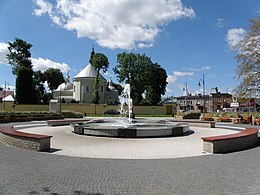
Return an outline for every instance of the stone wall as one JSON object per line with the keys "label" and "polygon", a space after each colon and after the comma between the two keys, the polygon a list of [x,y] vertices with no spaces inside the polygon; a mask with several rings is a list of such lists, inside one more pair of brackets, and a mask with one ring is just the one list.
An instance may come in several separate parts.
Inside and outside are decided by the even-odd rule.
{"label": "stone wall", "polygon": [[38,139],[26,137],[11,135],[3,133],[0,132],[0,142],[1,142],[9,146],[25,149],[30,150],[42,151],[49,150],[50,148],[50,138],[44,138]]}
{"label": "stone wall", "polygon": [[239,151],[251,148],[257,145],[258,143],[258,129],[254,130],[255,129],[247,129],[239,133],[226,135],[220,136],[202,138],[203,140],[203,151],[210,153],[227,153],[232,152]]}
{"label": "stone wall", "polygon": [[[103,105],[83,104],[70,104],[62,103],[61,106],[61,110],[71,110],[76,112],[80,112],[83,114],[94,114],[94,113],[98,114],[102,114],[107,110],[116,110],[116,112],[119,108],[119,105]],[[164,106],[134,106],[133,109],[134,113],[137,114],[155,115],[159,115],[166,114],[167,112],[167,105],[162,105]],[[15,107],[15,111],[49,111],[49,105],[18,105]],[[12,109],[13,103],[11,102],[6,102],[5,105],[5,110],[8,111],[14,111],[13,107]],[[0,110],[3,109],[3,103],[0,103]],[[172,112],[176,115],[175,111],[174,106],[172,107]]]}

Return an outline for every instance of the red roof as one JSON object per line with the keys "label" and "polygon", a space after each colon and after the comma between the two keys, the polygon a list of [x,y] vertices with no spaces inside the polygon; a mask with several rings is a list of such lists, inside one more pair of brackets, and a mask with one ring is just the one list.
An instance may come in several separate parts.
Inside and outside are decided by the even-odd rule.
{"label": "red roof", "polygon": [[7,95],[12,95],[13,96],[14,95],[14,91],[0,91],[0,99],[4,99],[2,98],[9,96]]}

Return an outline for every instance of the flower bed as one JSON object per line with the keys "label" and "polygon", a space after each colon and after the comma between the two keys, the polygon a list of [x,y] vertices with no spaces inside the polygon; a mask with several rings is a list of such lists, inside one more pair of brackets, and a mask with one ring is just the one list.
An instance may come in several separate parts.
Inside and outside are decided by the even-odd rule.
{"label": "flower bed", "polygon": [[222,116],[218,117],[217,121],[220,122],[232,122],[232,119],[230,117],[226,116]]}
{"label": "flower bed", "polygon": [[210,115],[206,116],[202,116],[200,117],[201,121],[214,121],[214,117],[213,119],[212,116],[208,116]]}
{"label": "flower bed", "polygon": [[260,125],[260,118],[256,118],[254,121],[254,125]]}

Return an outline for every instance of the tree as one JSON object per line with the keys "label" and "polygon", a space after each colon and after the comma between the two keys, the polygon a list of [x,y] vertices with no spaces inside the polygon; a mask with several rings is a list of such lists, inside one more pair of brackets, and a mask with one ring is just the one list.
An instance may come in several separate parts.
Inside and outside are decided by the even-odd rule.
{"label": "tree", "polygon": [[20,104],[33,104],[37,102],[37,99],[35,91],[34,85],[32,85],[33,81],[33,72],[31,68],[27,68],[27,67],[22,66],[18,68],[17,67],[16,74],[17,74],[16,81],[16,101]]}
{"label": "tree", "polygon": [[32,65],[30,57],[31,57],[30,49],[33,45],[19,38],[15,38],[15,41],[13,42],[8,42],[9,46],[8,47],[9,52],[7,55],[7,57],[8,63],[12,65],[13,73],[15,75],[17,75],[17,71],[20,66],[26,67],[28,68],[32,68]]}
{"label": "tree", "polygon": [[236,78],[240,80],[240,84],[239,85],[235,90],[236,94],[243,97],[248,97],[259,96],[260,94],[260,17],[255,18],[257,19],[250,19],[249,22],[251,22],[251,26],[249,27],[249,31],[246,37],[239,43],[234,47],[237,53],[236,58],[236,59],[239,64],[236,71]]}
{"label": "tree", "polygon": [[100,53],[95,53],[91,59],[90,60],[90,61],[92,64],[97,73],[96,76],[94,84],[94,89],[93,96],[91,102],[95,104],[99,104],[99,100],[100,98],[98,89],[99,87],[99,78],[100,70],[103,70],[103,72],[106,72],[109,66],[109,62],[107,57],[104,54]]}
{"label": "tree", "polygon": [[62,73],[60,69],[48,68],[50,69],[48,69],[43,73],[44,77],[48,84],[48,86],[52,93],[53,93],[53,90],[57,89],[59,85],[63,83],[65,81]]}
{"label": "tree", "polygon": [[164,95],[165,93],[166,88],[167,84],[167,75],[166,71],[158,64],[157,63],[149,65],[146,71],[146,77],[150,79],[148,81],[147,79],[146,88],[146,102],[151,105],[157,105],[161,100],[161,95]]}
{"label": "tree", "polygon": [[166,72],[160,65],[156,63],[154,64],[149,57],[144,54],[143,55],[123,52],[123,53],[117,55],[117,64],[113,70],[117,76],[119,83],[129,83],[131,87],[131,97],[133,100],[134,104],[140,104],[143,99],[142,95],[146,90],[146,103],[151,105],[155,105],[159,103],[161,96],[165,93],[165,89],[167,84],[166,80],[167,76]]}
{"label": "tree", "polygon": [[36,91],[34,87],[33,79],[33,75],[32,64],[30,57],[31,57],[30,49],[32,45],[21,39],[17,38],[16,37],[14,42],[9,42],[9,44],[8,48],[9,52],[6,56],[8,61],[8,63],[12,65],[12,71],[15,76],[16,76],[16,101],[20,104],[32,104],[36,103],[37,100],[36,95]]}
{"label": "tree", "polygon": [[117,76],[119,82],[122,83],[126,83],[130,84],[131,88],[131,98],[133,99],[133,103],[135,104],[139,104],[141,102],[142,98],[142,94],[145,90],[144,86],[147,81],[145,79],[144,74],[146,70],[146,68],[151,62],[150,58],[149,58],[144,55],[123,52],[123,53],[117,55],[117,64],[114,68],[114,71]]}
{"label": "tree", "polygon": [[40,71],[35,71],[33,74],[33,80],[37,96],[37,103],[44,103],[42,102],[46,103],[44,96],[45,94],[45,88],[43,83],[44,83],[46,79],[45,78],[44,74]]}

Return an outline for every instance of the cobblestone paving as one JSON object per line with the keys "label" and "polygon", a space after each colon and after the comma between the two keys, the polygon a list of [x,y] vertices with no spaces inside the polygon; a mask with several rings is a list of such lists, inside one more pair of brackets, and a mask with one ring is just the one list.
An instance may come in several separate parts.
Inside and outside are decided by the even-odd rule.
{"label": "cobblestone paving", "polygon": [[87,158],[69,157],[29,151],[12,148],[0,144],[0,194],[70,194],[77,195],[134,194],[259,194],[260,188],[260,148],[256,148],[249,150],[230,154],[220,155],[211,155],[174,159],[140,160],[93,159]]}
{"label": "cobblestone paving", "polygon": [[[161,194],[165,195],[182,194],[259,194],[260,188],[260,147],[235,153],[220,155],[206,155],[193,157],[166,159],[114,159],[73,157],[30,151],[8,147],[0,143],[0,195],[46,194],[48,195],[61,194],[78,195],[137,194]],[[58,133],[59,128],[52,129]]]}

